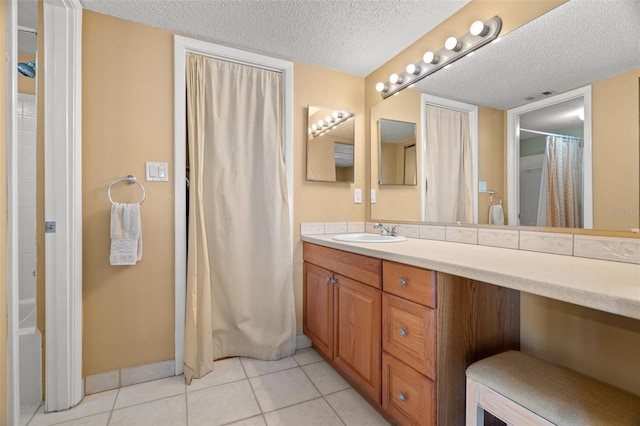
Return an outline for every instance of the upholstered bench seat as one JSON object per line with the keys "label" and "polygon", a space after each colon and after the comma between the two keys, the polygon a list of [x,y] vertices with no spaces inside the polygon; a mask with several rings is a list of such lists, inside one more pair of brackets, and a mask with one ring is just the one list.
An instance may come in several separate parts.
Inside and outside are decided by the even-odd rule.
{"label": "upholstered bench seat", "polygon": [[484,409],[511,425],[569,425],[584,426],[593,425],[640,426],[640,398],[557,365],[549,363],[517,351],[508,351],[479,361],[471,365],[466,371],[467,379],[467,426],[483,425]]}

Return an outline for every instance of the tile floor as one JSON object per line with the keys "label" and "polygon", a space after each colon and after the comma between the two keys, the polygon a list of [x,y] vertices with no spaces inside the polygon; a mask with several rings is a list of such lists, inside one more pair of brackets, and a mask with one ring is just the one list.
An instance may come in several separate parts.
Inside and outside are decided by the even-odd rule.
{"label": "tile floor", "polygon": [[185,425],[290,426],[326,426],[339,425],[344,426],[385,425],[389,424],[332,369],[312,348],[298,350],[294,356],[270,362],[244,358],[233,358],[216,362],[213,372],[186,387],[183,375],[139,384],[87,396],[78,406],[68,411],[45,414],[41,406],[33,416],[25,412],[20,425],[37,426],[46,425],[101,426],[105,425],[176,426]]}

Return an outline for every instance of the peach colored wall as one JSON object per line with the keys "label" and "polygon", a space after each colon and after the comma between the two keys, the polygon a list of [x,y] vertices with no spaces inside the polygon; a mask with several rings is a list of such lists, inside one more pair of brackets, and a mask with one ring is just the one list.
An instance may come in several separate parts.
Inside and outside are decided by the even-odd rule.
{"label": "peach colored wall", "polygon": [[639,149],[640,131],[639,119],[640,115],[640,69],[632,71],[597,82],[592,85],[593,124],[592,128],[593,136],[594,229],[631,229],[640,227],[640,153]]}
{"label": "peach colored wall", "polygon": [[[7,287],[6,272],[0,275],[0,426],[5,426],[7,422],[8,390],[7,373],[7,341],[8,337],[7,332],[8,328],[7,315]],[[7,263],[7,253],[6,249],[7,243],[7,208],[6,173],[2,172],[0,176],[0,271],[6,271]],[[7,144],[6,133],[7,75],[7,66],[0,66],[0,73],[0,119],[0,160],[3,170],[6,170],[6,148]],[[0,57],[7,58],[7,31],[0,31]],[[0,2],[0,22],[7,23],[7,2]]]}
{"label": "peach colored wall", "polygon": [[[174,272],[173,175],[168,182],[145,182],[145,161],[169,162],[169,171],[173,170],[173,33],[164,30],[84,10],[83,15],[83,86],[83,251],[83,374],[88,375],[133,366],[174,359]],[[110,203],[107,197],[107,188],[112,181],[128,174],[136,175],[146,187],[147,197],[142,207],[143,257],[136,266],[109,266],[110,238]],[[140,198],[139,188],[123,185],[114,186],[112,193],[114,199],[123,202],[132,202]]]}
{"label": "peach colored wall", "polygon": [[[36,78],[29,78],[18,72],[18,93],[30,94],[35,95],[36,93]],[[34,55],[23,53],[18,53],[18,61],[21,62],[27,63],[35,59]]]}
{"label": "peach colored wall", "polygon": [[[84,294],[84,376],[173,358],[174,333],[173,236],[173,183],[143,182],[147,190],[147,198],[142,208],[144,244],[144,257],[135,267],[111,267],[108,262],[109,240],[109,203],[105,193],[112,180],[130,173],[143,178],[145,161],[167,161],[172,171],[173,151],[173,34],[163,30],[91,12],[85,10],[83,21],[83,146]],[[364,188],[364,136],[363,79],[301,63],[294,63],[294,280],[299,333],[302,328],[302,254],[299,230],[301,221],[364,220],[364,205],[352,203],[354,187]],[[355,184],[333,184],[305,181],[305,153],[307,110],[308,104],[329,106],[355,112]],[[126,201],[133,188],[122,187],[114,188],[114,196]]]}
{"label": "peach colored wall", "polygon": [[[507,208],[506,185],[506,143],[505,139],[506,115],[504,111],[481,106],[478,109],[478,178],[479,182],[487,182],[488,190],[496,190],[503,198],[502,206],[504,210],[506,224],[508,215]],[[488,224],[488,212],[490,204],[489,194],[478,193],[478,224]],[[498,203],[496,198],[493,203]]]}
{"label": "peach colored wall", "polygon": [[633,319],[525,293],[521,295],[521,351],[558,363],[627,391],[640,395],[640,321]]}
{"label": "peach colored wall", "polygon": [[[302,243],[300,239],[300,222],[351,221],[363,221],[365,217],[365,204],[353,204],[353,189],[362,188],[364,200],[366,191],[365,170],[365,145],[364,134],[366,121],[364,107],[364,79],[351,75],[333,71],[307,64],[296,62],[294,66],[294,225],[294,286],[296,298],[297,325],[298,333],[302,333]],[[354,113],[355,146],[354,150],[355,160],[354,183],[332,183],[312,182],[305,179],[307,120],[307,105],[320,105]]]}

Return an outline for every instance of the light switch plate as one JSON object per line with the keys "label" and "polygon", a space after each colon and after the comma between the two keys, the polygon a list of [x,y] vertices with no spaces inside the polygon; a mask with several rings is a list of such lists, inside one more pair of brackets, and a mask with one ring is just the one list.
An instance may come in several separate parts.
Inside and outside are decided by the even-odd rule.
{"label": "light switch plate", "polygon": [[487,182],[483,181],[480,181],[479,184],[479,192],[482,193],[486,193],[487,191]]}
{"label": "light switch plate", "polygon": [[168,163],[162,162],[146,162],[146,181],[168,181]]}
{"label": "light switch plate", "polygon": [[375,189],[371,189],[370,192],[370,201],[373,205],[374,204],[377,202],[376,195],[376,191]]}
{"label": "light switch plate", "polygon": [[354,203],[362,203],[362,190],[358,188],[357,187],[354,191]]}

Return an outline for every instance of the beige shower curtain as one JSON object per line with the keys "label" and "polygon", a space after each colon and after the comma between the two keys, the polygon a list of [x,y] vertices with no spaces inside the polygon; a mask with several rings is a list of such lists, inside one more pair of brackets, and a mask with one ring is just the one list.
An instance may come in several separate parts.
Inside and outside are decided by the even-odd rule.
{"label": "beige shower curtain", "polygon": [[538,226],[584,228],[583,215],[583,140],[578,137],[560,135],[546,136],[546,149],[541,180],[538,213]]}
{"label": "beige shower curtain", "polygon": [[426,203],[426,221],[451,222],[473,223],[473,199],[469,113],[428,105],[426,111],[426,157],[427,190]]}
{"label": "beige shower curtain", "polygon": [[290,240],[289,208],[282,142],[282,90],[281,75],[276,72],[189,53],[186,58],[187,90],[187,118],[190,173],[186,324],[185,331],[185,376],[188,382],[212,371],[214,359],[232,356],[244,356],[267,360],[273,360],[292,354],[295,349],[295,313],[292,278],[292,250]]}

